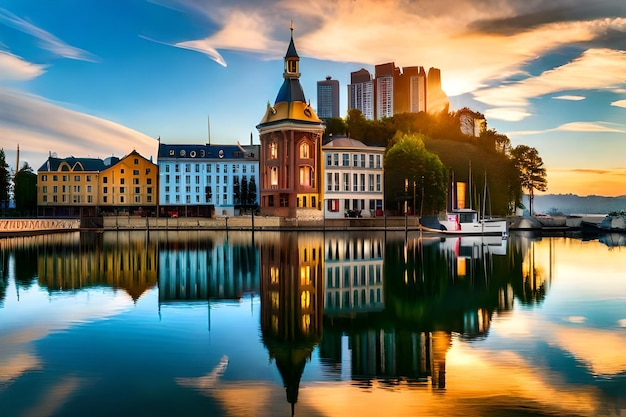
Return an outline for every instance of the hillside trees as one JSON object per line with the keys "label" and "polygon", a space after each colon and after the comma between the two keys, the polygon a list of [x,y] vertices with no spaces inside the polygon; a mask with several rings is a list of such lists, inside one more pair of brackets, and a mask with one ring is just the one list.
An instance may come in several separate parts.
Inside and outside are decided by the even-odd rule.
{"label": "hillside trees", "polygon": [[386,208],[394,207],[401,213],[404,201],[408,201],[408,206],[412,208],[413,213],[423,211],[424,214],[435,213],[445,208],[448,179],[448,171],[437,155],[430,152],[424,147],[424,136],[420,134],[413,134],[397,133],[393,139],[394,144],[386,153],[384,162],[385,170],[385,182]]}

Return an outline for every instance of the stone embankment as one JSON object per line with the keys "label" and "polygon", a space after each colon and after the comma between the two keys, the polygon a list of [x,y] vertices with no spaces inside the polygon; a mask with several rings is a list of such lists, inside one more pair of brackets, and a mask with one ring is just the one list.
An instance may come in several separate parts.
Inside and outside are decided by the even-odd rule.
{"label": "stone embankment", "polygon": [[38,218],[34,219],[0,219],[0,235],[27,234],[50,233],[72,231],[78,231],[80,228],[80,219],[53,219]]}

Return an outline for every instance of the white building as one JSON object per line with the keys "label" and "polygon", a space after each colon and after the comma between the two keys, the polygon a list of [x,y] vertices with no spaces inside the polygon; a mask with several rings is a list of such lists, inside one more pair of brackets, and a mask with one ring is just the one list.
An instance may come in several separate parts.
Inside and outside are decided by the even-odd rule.
{"label": "white building", "polygon": [[374,82],[370,73],[366,69],[362,69],[351,73],[351,83],[347,86],[348,92],[348,109],[356,109],[360,110],[364,117],[369,120],[374,120]]}
{"label": "white building", "polygon": [[258,188],[259,180],[259,146],[171,144],[160,143],[157,164],[159,168],[159,195],[160,215],[187,217],[194,216],[232,216],[236,214],[235,207],[245,206],[249,207],[258,206],[259,198]]}
{"label": "white building", "polygon": [[324,166],[324,212],[325,218],[339,218],[349,216],[358,216],[365,217],[382,216],[384,209],[384,175],[383,165],[384,147],[374,147],[368,146],[357,140],[342,137],[334,139],[322,147]]}

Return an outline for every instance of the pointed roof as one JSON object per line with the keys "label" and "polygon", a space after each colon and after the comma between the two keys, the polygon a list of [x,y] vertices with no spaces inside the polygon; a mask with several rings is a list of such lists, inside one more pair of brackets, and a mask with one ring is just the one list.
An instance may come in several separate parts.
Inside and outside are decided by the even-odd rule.
{"label": "pointed roof", "polygon": [[291,37],[290,41],[285,58],[299,58],[298,54],[297,53],[293,39],[293,27],[291,27]]}

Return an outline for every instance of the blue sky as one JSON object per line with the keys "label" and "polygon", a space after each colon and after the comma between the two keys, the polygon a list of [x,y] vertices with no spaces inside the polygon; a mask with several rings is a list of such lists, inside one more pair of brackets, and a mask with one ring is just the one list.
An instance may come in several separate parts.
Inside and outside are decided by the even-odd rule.
{"label": "blue sky", "polygon": [[455,0],[441,3],[428,0],[310,0],[306,2],[272,0],[61,0],[57,1],[5,0],[0,5],[0,142],[11,168],[15,168],[17,143],[20,147],[20,160],[38,170],[50,151],[60,156],[120,157],[134,150],[156,159],[157,137],[165,143],[207,143],[210,118],[211,143],[250,143],[250,133],[258,144],[256,126],[262,118],[267,101],[273,102],[282,82],[282,60],[288,46],[290,21],[295,25],[294,37],[301,60],[301,81],[308,100],[316,107],[316,82],[329,75],[341,82],[341,115],[346,115],[346,87],[350,72],[392,61],[398,66],[419,66],[441,68],[443,89],[451,98],[451,111],[467,106],[486,115],[489,127],[509,136],[514,146],[522,143],[537,148],[548,170],[548,192],[607,195],[626,195],[626,3],[622,0],[554,0],[549,2],[505,0]]}

